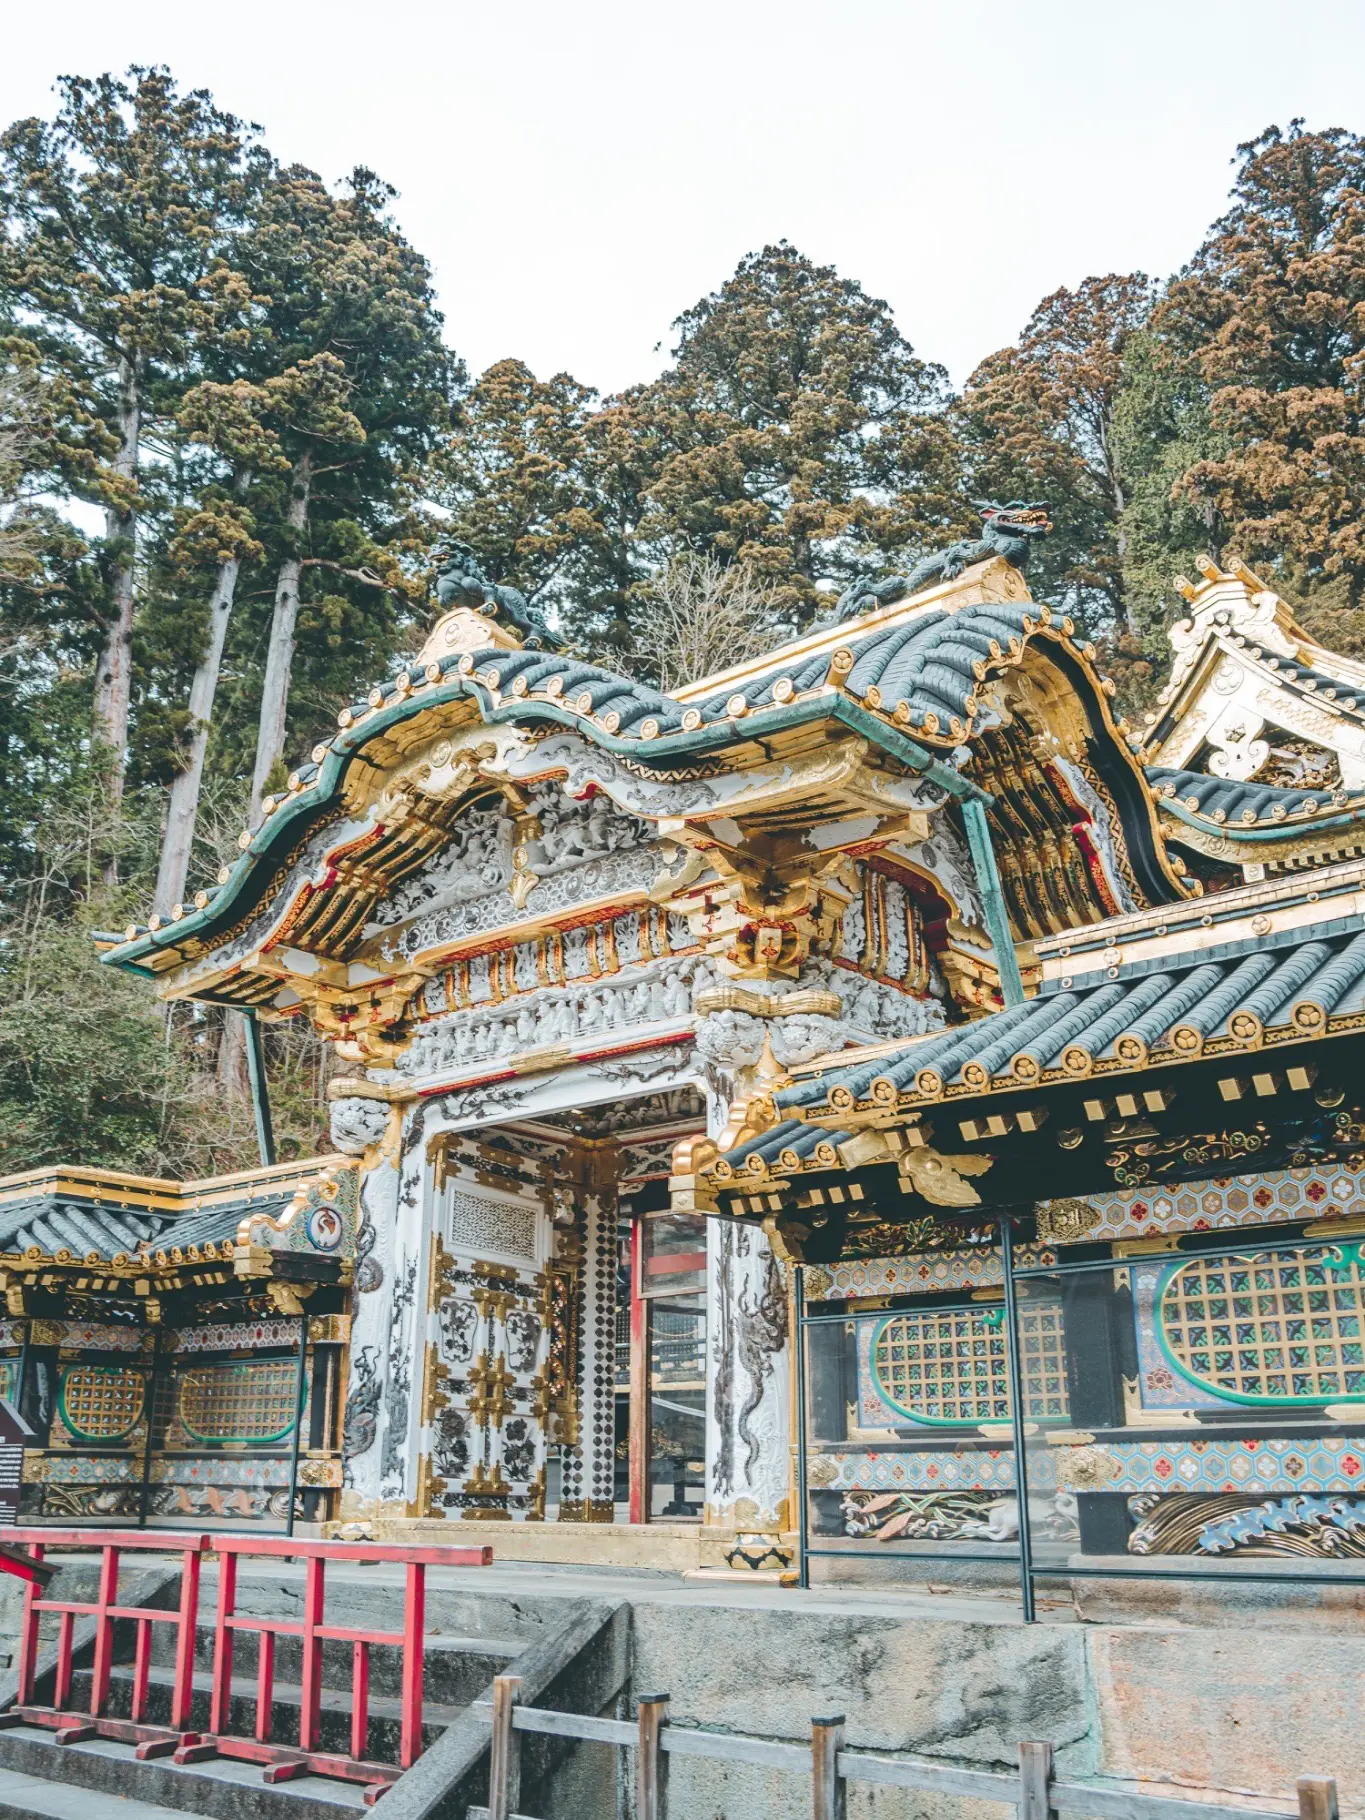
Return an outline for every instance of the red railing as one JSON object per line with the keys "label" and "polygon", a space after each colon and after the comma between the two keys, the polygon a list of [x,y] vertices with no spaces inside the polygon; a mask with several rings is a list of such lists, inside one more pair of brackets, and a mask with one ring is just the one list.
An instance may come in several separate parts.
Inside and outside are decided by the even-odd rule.
{"label": "red railing", "polygon": [[[190,1721],[201,1562],[210,1540],[205,1534],[71,1531],[44,1529],[5,1531],[4,1541],[26,1545],[32,1560],[41,1563],[48,1548],[100,1548],[101,1562],[96,1602],[42,1598],[40,1585],[31,1582],[26,1589],[19,1653],[19,1683],[16,1704],[7,1717],[10,1723],[26,1722],[56,1729],[57,1742],[67,1744],[98,1735],[136,1744],[139,1758],[167,1754],[179,1746]],[[179,1600],[174,1610],[120,1605],[117,1598],[120,1556],[131,1551],[181,1556]],[[175,1663],[169,1728],[145,1724],[150,1678],[152,1625],[172,1624],[176,1631]],[[116,1620],[132,1620],[135,1628],[130,1719],[112,1718],[108,1713]],[[78,1616],[94,1617],[95,1629],[89,1710],[85,1715],[68,1710],[73,1669],[73,1632]],[[35,1703],[39,1626],[43,1612],[58,1613],[57,1657],[52,1705]]]}
{"label": "red railing", "polygon": [[[339,1543],[280,1537],[57,1531],[46,1529],[6,1531],[3,1540],[24,1543],[39,1562],[48,1546],[102,1550],[98,1600],[94,1603],[40,1598],[35,1584],[27,1587],[21,1641],[19,1702],[0,1723],[37,1723],[54,1729],[61,1744],[99,1735],[135,1744],[140,1758],[172,1753],[181,1765],[220,1756],[260,1763],[270,1784],[311,1774],[363,1784],[370,1803],[416,1761],[422,1750],[426,1567],[489,1565],[492,1548]],[[392,1562],[406,1568],[403,1629],[398,1631],[371,1630],[325,1622],[325,1569],[328,1561]],[[242,1557],[305,1562],[304,1602],[301,1620],[237,1612],[238,1566]],[[399,1765],[368,1759],[371,1649],[386,1645],[402,1651]],[[119,1557],[129,1549],[181,1555],[180,1595],[174,1611],[117,1605]],[[213,1649],[213,1676],[208,1732],[190,1730],[201,1564],[206,1550],[219,1556],[219,1585]],[[326,1640],[352,1644],[350,1753],[321,1750],[322,1648]],[[273,1739],[276,1640],[281,1636],[299,1638],[301,1651],[299,1739],[295,1746]],[[170,1728],[146,1725],[153,1622],[177,1625]],[[237,1633],[255,1634],[258,1649],[253,1735],[245,1738],[231,1731],[232,1668]],[[114,1622],[122,1618],[136,1623],[130,1720],[109,1717]],[[89,1714],[68,1713],[76,1616],[96,1618]],[[60,1614],[55,1684],[51,1707],[34,1703],[39,1621],[44,1610]]]}

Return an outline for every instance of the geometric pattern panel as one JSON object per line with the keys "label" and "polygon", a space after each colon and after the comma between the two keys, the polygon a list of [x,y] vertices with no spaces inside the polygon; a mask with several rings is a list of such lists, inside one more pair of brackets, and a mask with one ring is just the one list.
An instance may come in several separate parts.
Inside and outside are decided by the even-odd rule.
{"label": "geometric pattern panel", "polygon": [[1250,1404],[1318,1404],[1365,1399],[1365,1357],[1362,1353],[1362,1316],[1365,1311],[1365,1280],[1357,1245],[1316,1252],[1274,1251],[1234,1258],[1194,1259],[1168,1269],[1159,1293],[1157,1331],[1171,1364],[1199,1387],[1229,1401]]}
{"label": "geometric pattern panel", "polygon": [[83,1485],[130,1482],[140,1479],[142,1467],[140,1456],[92,1456],[81,1454],[31,1454],[25,1461],[24,1475],[26,1482]]}
{"label": "geometric pattern panel", "polygon": [[1281,1222],[1311,1220],[1365,1213],[1365,1193],[1359,1172],[1338,1164],[1322,1163],[1311,1166],[1220,1178],[1154,1191],[1149,1189],[1085,1195],[1084,1204],[1098,1220],[1073,1238],[1087,1243],[1171,1231],[1210,1231]]}
{"label": "geometric pattern panel", "polygon": [[[859,1325],[859,1366],[862,1418],[867,1427],[885,1423],[887,1408],[902,1420],[929,1426],[967,1426],[1010,1419],[1007,1351],[1003,1309],[950,1307],[909,1311]],[[1021,1305],[1018,1315],[1025,1407],[1030,1419],[1066,1420],[1068,1406],[1060,1303],[1037,1301]]]}
{"label": "geometric pattern panel", "polygon": [[[997,1286],[1004,1282],[999,1247],[911,1253],[891,1258],[855,1260],[836,1264],[804,1266],[805,1299],[809,1302],[847,1301],[876,1296],[932,1293],[955,1289]],[[1023,1268],[1056,1263],[1058,1253],[1053,1246],[1016,1245],[1015,1249],[1016,1267]]]}
{"label": "geometric pattern panel", "polygon": [[448,1230],[451,1249],[459,1254],[513,1258],[534,1265],[539,1257],[537,1244],[541,1213],[537,1206],[478,1196],[453,1187],[447,1190]]}
{"label": "geometric pattern panel", "polygon": [[261,1348],[298,1348],[300,1325],[298,1318],[269,1318],[250,1321],[228,1322],[181,1330],[167,1336],[167,1350],[183,1353],[194,1352],[219,1352]]}
{"label": "geometric pattern panel", "polygon": [[152,1484],[287,1487],[290,1481],[290,1463],[288,1458],[235,1459],[216,1456],[209,1459],[158,1458],[152,1462],[151,1478]]}
{"label": "geometric pattern panel", "polygon": [[584,1247],[580,1278],[580,1322],[578,1362],[579,1418],[577,1442],[562,1449],[561,1519],[612,1521],[615,1467],[615,1408],[616,1216],[615,1198],[602,1191],[586,1197],[583,1216]]}
{"label": "geometric pattern panel", "polygon": [[1047,1455],[1063,1488],[1079,1491],[1252,1493],[1365,1491],[1365,1438],[1364,1434],[1251,1440],[1226,1439],[1090,1443],[1075,1447],[1034,1448],[1029,1455],[1029,1478],[1032,1485],[1036,1467]]}
{"label": "geometric pattern panel", "polygon": [[[177,1374],[176,1415],[190,1443],[264,1446],[279,1443],[293,1432],[298,1392],[298,1367],[293,1359],[275,1359],[205,1366]],[[173,1431],[167,1438],[170,1445],[185,1444]]]}
{"label": "geometric pattern panel", "polygon": [[[821,1452],[810,1456],[807,1479],[813,1489],[937,1491],[993,1490],[1007,1495],[1015,1490],[1013,1459],[1010,1449],[933,1451],[917,1449],[913,1451]],[[1051,1489],[1035,1471],[1030,1460],[1030,1490]]]}
{"label": "geometric pattern panel", "polygon": [[32,1338],[34,1344],[56,1344],[67,1349],[113,1352],[137,1352],[144,1349],[144,1330],[136,1326],[71,1320],[35,1323]]}
{"label": "geometric pattern panel", "polygon": [[58,1388],[57,1411],[67,1435],[78,1444],[105,1446],[127,1440],[139,1426],[145,1407],[146,1382],[142,1372],[132,1368],[77,1363],[63,1369]]}

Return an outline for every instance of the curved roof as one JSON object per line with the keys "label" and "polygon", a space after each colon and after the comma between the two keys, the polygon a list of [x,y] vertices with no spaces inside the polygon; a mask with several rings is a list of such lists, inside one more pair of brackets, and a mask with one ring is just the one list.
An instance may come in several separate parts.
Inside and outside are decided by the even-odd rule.
{"label": "curved roof", "polygon": [[1365,792],[1275,786],[1258,782],[1221,778],[1202,772],[1149,765],[1145,775],[1160,796],[1214,824],[1232,823],[1249,826],[1261,823],[1282,824],[1288,817],[1350,812],[1353,817],[1365,804]]}
{"label": "curved roof", "polygon": [[[981,711],[980,685],[992,672],[1018,661],[1029,639],[1041,632],[1069,641],[1075,627],[1043,606],[1026,602],[972,604],[955,611],[937,607],[911,619],[860,631],[858,621],[841,628],[841,642],[804,658],[787,654],[742,689],[746,702],[757,706],[772,700],[785,679],[798,693],[817,688],[839,673],[845,690],[930,739],[941,741],[968,739]],[[734,695],[728,688],[698,700],[703,718],[723,718]],[[851,665],[836,661],[845,651],[854,657]],[[1093,647],[1077,646],[1078,652],[1093,658]]]}
{"label": "curved roof", "polygon": [[105,961],[148,974],[159,952],[205,949],[256,908],[301,840],[333,812],[352,763],[404,723],[444,705],[468,702],[485,724],[570,728],[604,750],[652,768],[691,764],[813,721],[833,720],[866,737],[906,768],[929,774],[953,796],[989,800],[944,754],[996,720],[980,686],[993,674],[1020,664],[1030,643],[1041,642],[1086,700],[1092,728],[1107,750],[1106,767],[1130,814],[1142,793],[1141,773],[1119,735],[1106,702],[1114,687],[1094,670],[1094,647],[1078,640],[1073,622],[1026,598],[995,602],[972,599],[953,611],[938,602],[968,586],[978,593],[1000,563],[983,565],[953,583],[825,632],[810,635],[746,668],[737,686],[693,686],[676,697],[562,653],[494,645],[445,656],[383,682],[338,714],[338,732],[290,776],[287,792],[266,802],[262,825],[242,838],[243,854],[215,891],[204,891],[170,918],[103,939]]}
{"label": "curved roof", "polygon": [[35,1247],[47,1256],[66,1249],[79,1259],[95,1254],[106,1260],[120,1253],[131,1253],[166,1229],[169,1215],[98,1205],[76,1197],[36,1195],[31,1199],[7,1206],[0,1218],[0,1253],[14,1256]]}
{"label": "curved roof", "polygon": [[34,1250],[51,1259],[68,1252],[72,1261],[129,1259],[167,1245],[183,1248],[233,1242],[245,1213],[277,1215],[290,1206],[299,1187],[340,1159],[315,1158],[191,1182],[137,1176],[98,1168],[50,1166],[0,1180],[0,1255],[13,1257]]}
{"label": "curved roof", "polygon": [[783,1171],[814,1157],[817,1145],[844,1142],[850,1133],[838,1121],[857,1108],[930,1105],[945,1097],[1084,1080],[1094,1073],[1190,1062],[1206,1050],[1249,1051],[1278,1040],[1301,1041],[1365,1012],[1365,939],[1356,916],[1323,923],[1310,940],[1287,940],[1279,946],[1258,939],[1210,947],[1114,980],[1095,974],[1083,983],[1052,986],[1025,1003],[866,1060],[801,1081],[772,1095],[779,1122],[726,1155],[733,1169],[752,1157]]}

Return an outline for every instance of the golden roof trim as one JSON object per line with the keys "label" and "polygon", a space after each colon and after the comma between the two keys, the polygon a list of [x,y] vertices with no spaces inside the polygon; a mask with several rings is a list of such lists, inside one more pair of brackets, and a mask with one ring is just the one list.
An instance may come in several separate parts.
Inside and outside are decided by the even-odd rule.
{"label": "golden roof trim", "polygon": [[34,1198],[40,1193],[65,1194],[102,1203],[147,1206],[185,1213],[240,1199],[243,1193],[259,1187],[273,1196],[291,1182],[330,1172],[346,1163],[344,1155],[326,1155],[190,1181],[145,1177],[121,1171],[58,1163],[0,1178],[0,1206]]}

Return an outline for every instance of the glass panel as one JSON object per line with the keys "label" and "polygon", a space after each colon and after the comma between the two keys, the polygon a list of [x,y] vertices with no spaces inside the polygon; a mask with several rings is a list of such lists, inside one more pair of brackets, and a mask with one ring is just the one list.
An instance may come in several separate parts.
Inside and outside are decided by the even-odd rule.
{"label": "glass panel", "polygon": [[666,1210],[644,1216],[644,1265],[641,1293],[650,1297],[664,1295],[673,1297],[705,1290],[706,1276],[706,1219],[702,1216],[676,1214]]}
{"label": "glass panel", "polygon": [[[1227,1253],[1225,1240],[1204,1250],[1117,1259],[1020,1285],[1040,1308],[1049,1296],[1060,1307],[1064,1418],[1030,1421],[1026,1457],[1034,1561],[1039,1568],[1174,1567],[1235,1573],[1298,1568],[1311,1575],[1361,1571],[1365,1556],[1365,1363],[1361,1356],[1365,1282],[1360,1243],[1290,1244]],[[1053,1372],[1041,1361],[1044,1401]],[[1021,1331],[1032,1303],[1020,1306]]]}
{"label": "glass panel", "polygon": [[651,1436],[650,1517],[663,1521],[700,1520],[704,1500],[706,1311],[704,1293],[682,1297],[653,1299],[650,1308],[651,1344]]}
{"label": "glass panel", "polygon": [[[811,1579],[867,1574],[866,1556],[878,1559],[877,1575],[923,1576],[925,1556],[935,1558],[935,1574],[954,1560],[973,1564],[966,1578],[1016,1585],[1017,1509],[1009,1418],[1008,1369],[1003,1301],[993,1290],[985,1296],[930,1294],[873,1309],[813,1304],[803,1325],[807,1518]],[[1035,1323],[1032,1394],[1044,1419],[1065,1419],[1056,1321]],[[982,1563],[1000,1562],[999,1576]]]}

